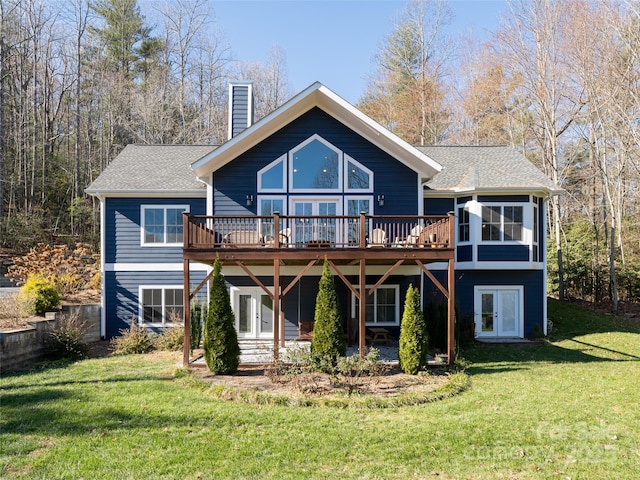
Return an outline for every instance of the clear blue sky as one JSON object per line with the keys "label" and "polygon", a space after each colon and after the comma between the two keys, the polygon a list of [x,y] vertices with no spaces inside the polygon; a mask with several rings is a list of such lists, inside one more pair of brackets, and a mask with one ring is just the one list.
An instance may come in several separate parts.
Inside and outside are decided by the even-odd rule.
{"label": "clear blue sky", "polygon": [[[365,92],[368,77],[374,70],[373,58],[384,39],[392,32],[395,22],[408,2],[397,0],[302,1],[248,0],[224,0],[212,2],[216,25],[224,34],[233,52],[235,59],[241,61],[264,61],[273,45],[280,45],[286,53],[288,76],[292,89],[296,93],[318,80],[351,103],[355,103]],[[506,8],[503,0],[452,0],[450,4],[454,12],[454,19],[449,32],[454,37],[470,32],[478,38],[486,39],[491,31],[496,29],[501,12]]]}

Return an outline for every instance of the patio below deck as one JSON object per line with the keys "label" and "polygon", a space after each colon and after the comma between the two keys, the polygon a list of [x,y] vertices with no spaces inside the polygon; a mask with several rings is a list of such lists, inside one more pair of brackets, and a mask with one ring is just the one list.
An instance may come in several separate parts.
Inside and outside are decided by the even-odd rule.
{"label": "patio below deck", "polygon": [[[454,333],[454,215],[392,216],[368,215],[362,213],[357,216],[288,216],[275,213],[271,216],[193,216],[185,214],[183,220],[183,253],[185,305],[189,304],[196,294],[210,279],[210,274],[191,292],[189,265],[191,261],[213,265],[217,257],[223,265],[237,266],[273,300],[273,351],[276,357],[285,343],[285,322],[282,310],[282,300],[310,268],[326,260],[333,272],[351,291],[359,303],[357,319],[358,331],[358,349],[362,356],[366,350],[365,301],[359,301],[376,291],[392,273],[402,265],[415,265],[429,278],[448,300],[447,360],[453,363]],[[425,265],[434,262],[448,262],[447,282],[442,285]],[[273,265],[273,285],[265,285],[251,270],[254,266]],[[298,275],[285,286],[281,284],[280,268],[284,266],[298,268]],[[367,284],[367,266],[374,266],[385,271],[372,286]],[[358,286],[354,286],[343,272],[347,268],[357,268]],[[189,334],[189,309],[185,308],[185,339]],[[190,353],[185,346],[184,363],[189,364]]]}

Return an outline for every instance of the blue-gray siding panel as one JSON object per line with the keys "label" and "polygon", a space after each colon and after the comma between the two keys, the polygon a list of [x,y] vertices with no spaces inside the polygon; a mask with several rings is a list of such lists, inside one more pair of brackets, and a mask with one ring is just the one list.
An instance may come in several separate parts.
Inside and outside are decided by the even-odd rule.
{"label": "blue-gray siding panel", "polygon": [[[502,286],[523,286],[524,294],[524,336],[531,336],[536,324],[542,329],[544,318],[544,307],[546,300],[544,296],[544,272],[540,270],[506,271],[478,270],[456,270],[455,277],[455,299],[462,319],[473,319],[474,309],[474,287],[483,285]],[[425,283],[423,304],[426,306],[431,299],[440,299],[442,295],[425,274],[422,279]],[[433,271],[436,278],[446,286],[446,271]]]}
{"label": "blue-gray siding panel", "polygon": [[106,221],[103,227],[105,234],[105,248],[104,254],[106,263],[119,263],[123,262],[130,263],[173,263],[182,261],[182,246],[170,247],[141,247],[141,205],[189,205],[190,214],[201,215],[206,213],[206,200],[202,198],[173,198],[169,199],[139,198],[106,198],[105,203],[105,217]]}
{"label": "blue-gray siding panel", "polygon": [[445,215],[449,213],[454,211],[454,198],[425,198],[424,203],[424,211],[425,215],[433,214],[434,215]]}
{"label": "blue-gray siding panel", "polygon": [[457,261],[460,262],[473,261],[473,245],[460,245],[456,247],[457,253]]}
{"label": "blue-gray siding panel", "polygon": [[[246,207],[246,194],[257,195],[257,171],[278,158],[313,135],[317,134],[374,172],[374,195],[385,194],[385,205],[381,208],[374,201],[374,213],[388,215],[415,215],[418,211],[418,174],[413,171],[317,107],[303,115],[233,161],[215,172],[213,181],[215,193],[213,211],[220,215],[252,212],[257,213],[257,201],[250,207]],[[304,195],[296,191],[295,195]]]}
{"label": "blue-gray siding panel", "polygon": [[524,262],[529,261],[529,247],[524,245],[478,245],[478,261],[522,261]]}
{"label": "blue-gray siding panel", "polygon": [[250,115],[253,113],[249,111],[249,105],[250,101],[249,96],[249,85],[232,85],[232,94],[231,133],[232,137],[242,132],[250,123]]}
{"label": "blue-gray siding panel", "polygon": [[[106,324],[106,337],[110,338],[118,335],[120,330],[129,327],[132,318],[138,319],[139,311],[139,285],[151,285],[166,286],[170,285],[183,286],[183,272],[158,271],[156,272],[105,272],[104,277],[106,293],[104,301]],[[204,279],[206,274],[204,271],[191,272],[192,290]],[[199,293],[198,298],[203,301],[207,294],[206,286]]]}

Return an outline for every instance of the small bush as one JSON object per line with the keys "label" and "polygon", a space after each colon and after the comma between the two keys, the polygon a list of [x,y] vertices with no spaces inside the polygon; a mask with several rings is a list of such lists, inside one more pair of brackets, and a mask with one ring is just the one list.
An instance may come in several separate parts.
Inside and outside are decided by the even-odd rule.
{"label": "small bush", "polygon": [[59,318],[56,326],[49,332],[45,338],[45,343],[46,356],[51,359],[59,359],[63,358],[72,359],[77,359],[84,358],[87,354],[88,350],[83,338],[87,328],[85,322],[80,320],[78,315],[64,315]]}
{"label": "small bush", "polygon": [[184,341],[184,327],[180,326],[176,326],[174,327],[170,327],[166,329],[159,335],[154,338],[154,345],[157,350],[176,351],[180,351],[183,349]]}
{"label": "small bush", "polygon": [[32,275],[28,279],[26,283],[22,286],[20,291],[24,301],[30,304],[32,313],[40,314],[41,315],[48,311],[55,310],[59,305],[61,298],[57,290],[51,282],[40,276],[36,275]]}
{"label": "small bush", "polygon": [[137,324],[136,318],[132,318],[129,329],[120,329],[120,336],[115,337],[110,341],[115,354],[136,354],[147,353],[153,350],[154,346],[153,341],[146,328]]}
{"label": "small bush", "polygon": [[32,302],[28,301],[24,296],[17,294],[12,294],[0,299],[0,326],[4,327],[19,326],[24,325],[24,318],[27,317],[32,309]]}
{"label": "small bush", "polygon": [[203,311],[202,306],[199,301],[195,301],[191,306],[190,317],[190,347],[191,351],[199,347],[201,341],[202,333],[202,325]]}
{"label": "small bush", "polygon": [[400,334],[399,345],[399,357],[400,367],[405,373],[414,374],[427,366],[428,342],[428,336],[426,328],[426,323],[420,307],[420,296],[417,289],[410,285],[407,291],[406,296]]}

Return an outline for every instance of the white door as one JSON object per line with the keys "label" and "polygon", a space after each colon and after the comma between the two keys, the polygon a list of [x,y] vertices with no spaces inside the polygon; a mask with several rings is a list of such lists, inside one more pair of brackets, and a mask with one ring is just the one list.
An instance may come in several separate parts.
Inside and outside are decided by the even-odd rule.
{"label": "white door", "polygon": [[262,289],[256,288],[239,288],[235,291],[234,298],[234,310],[236,322],[236,328],[239,338],[251,339],[264,338],[273,338],[273,301]]}
{"label": "white door", "polygon": [[523,317],[522,287],[475,287],[475,316],[476,336],[481,337],[523,337]]}

